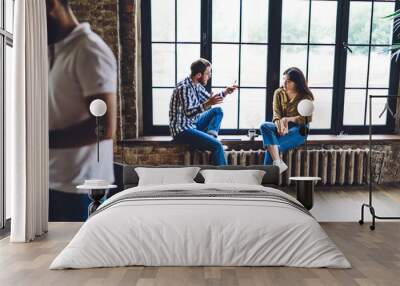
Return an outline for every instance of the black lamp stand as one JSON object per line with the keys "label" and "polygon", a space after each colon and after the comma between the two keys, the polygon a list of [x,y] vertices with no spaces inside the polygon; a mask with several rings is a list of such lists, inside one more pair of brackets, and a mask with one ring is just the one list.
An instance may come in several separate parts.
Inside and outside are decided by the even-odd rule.
{"label": "black lamp stand", "polygon": [[372,216],[372,224],[370,227],[371,230],[375,230],[375,219],[388,220],[395,220],[400,219],[400,217],[385,217],[376,215],[375,209],[373,205],[372,196],[373,189],[372,170],[372,98],[399,98],[400,96],[394,95],[369,95],[369,151],[369,203],[362,204],[361,209],[361,219],[358,221],[361,226],[364,222],[364,209],[365,207],[369,208],[370,212]]}
{"label": "black lamp stand", "polygon": [[305,124],[302,126],[301,126],[299,131],[301,135],[305,137],[305,149],[307,153],[308,147],[307,142],[307,138],[309,133],[308,122],[308,117],[305,117]]}
{"label": "black lamp stand", "polygon": [[98,116],[96,116],[96,127],[95,131],[97,139],[97,160],[99,163],[99,146],[100,140],[103,135],[104,131],[101,125],[100,126],[100,121]]}

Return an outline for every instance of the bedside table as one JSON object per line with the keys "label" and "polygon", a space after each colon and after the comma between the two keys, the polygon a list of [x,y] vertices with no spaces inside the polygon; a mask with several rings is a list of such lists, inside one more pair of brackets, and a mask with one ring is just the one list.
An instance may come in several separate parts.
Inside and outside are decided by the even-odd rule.
{"label": "bedside table", "polygon": [[80,185],[76,187],[79,189],[87,189],[88,191],[88,195],[91,201],[92,201],[88,207],[88,216],[89,216],[94,212],[95,212],[100,205],[101,203],[102,198],[105,196],[109,189],[112,189],[117,187],[118,186],[114,185],[96,186],[84,185]]}
{"label": "bedside table", "polygon": [[312,209],[313,205],[313,200],[315,185],[315,183],[322,179],[319,177],[290,177],[289,179],[296,182],[296,197],[298,201],[302,203],[304,207],[308,210]]}

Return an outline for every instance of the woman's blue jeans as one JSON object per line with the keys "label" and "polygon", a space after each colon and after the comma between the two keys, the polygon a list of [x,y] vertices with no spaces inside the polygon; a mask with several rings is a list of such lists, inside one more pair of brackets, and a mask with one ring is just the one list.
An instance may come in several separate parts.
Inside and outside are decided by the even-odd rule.
{"label": "woman's blue jeans", "polygon": [[174,141],[190,145],[193,149],[208,150],[212,152],[212,160],[215,165],[226,165],[226,161],[224,153],[223,146],[217,139],[210,135],[205,132],[209,131],[213,131],[218,133],[220,128],[223,116],[223,112],[220,107],[216,107],[202,113],[199,117],[196,122],[196,128],[188,129],[180,133],[174,137]]}
{"label": "woman's blue jeans", "polygon": [[[299,129],[300,131],[300,126],[294,123],[290,122],[289,125],[289,129],[288,133],[283,136],[279,136],[278,134],[276,125],[272,122],[264,122],[260,127],[260,131],[262,136],[264,149],[271,145],[278,145],[278,150],[281,152],[285,152],[288,150],[293,149],[299,146],[304,144],[306,138],[300,134]],[[269,152],[265,152],[264,164],[269,165],[273,162]]]}

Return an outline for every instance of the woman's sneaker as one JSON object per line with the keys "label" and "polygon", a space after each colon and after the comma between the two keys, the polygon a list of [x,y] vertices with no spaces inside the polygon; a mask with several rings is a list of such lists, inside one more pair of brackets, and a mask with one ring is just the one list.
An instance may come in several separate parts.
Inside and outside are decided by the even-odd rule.
{"label": "woman's sneaker", "polygon": [[273,164],[274,166],[278,166],[279,168],[279,170],[280,174],[281,174],[287,170],[288,168],[288,166],[281,160],[278,161],[278,160],[274,161]]}

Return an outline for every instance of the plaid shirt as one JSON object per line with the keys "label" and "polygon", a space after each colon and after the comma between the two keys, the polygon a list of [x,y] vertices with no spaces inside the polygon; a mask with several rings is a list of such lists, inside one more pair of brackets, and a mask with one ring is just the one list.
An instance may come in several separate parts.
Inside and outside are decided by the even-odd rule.
{"label": "plaid shirt", "polygon": [[[169,114],[169,127],[171,135],[174,137],[187,129],[196,128],[196,122],[199,115],[207,109],[203,104],[209,99],[210,95],[206,90],[202,84],[194,84],[191,78],[188,77],[179,82],[173,92],[170,103]],[[220,95],[224,96],[223,91]]]}

